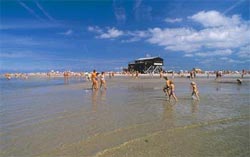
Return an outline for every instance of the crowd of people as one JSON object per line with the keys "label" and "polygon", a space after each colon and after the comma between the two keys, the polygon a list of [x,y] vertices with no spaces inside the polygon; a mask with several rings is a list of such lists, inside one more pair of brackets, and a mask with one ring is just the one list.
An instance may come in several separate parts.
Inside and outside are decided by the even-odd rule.
{"label": "crowd of people", "polygon": [[[86,80],[87,80],[92,82],[92,86],[91,89],[93,90],[104,89],[106,90],[107,88],[105,76],[105,72],[98,73],[96,70],[92,70],[94,71],[91,73],[78,72],[77,74],[76,72],[64,71],[63,73],[57,72],[52,71],[47,73],[46,76],[50,78],[51,77],[61,76],[61,74],[64,78],[65,84],[69,84],[69,78],[72,77],[77,77],[84,78],[85,76]],[[174,78],[174,72],[172,72],[172,78],[170,79],[164,75],[163,71],[160,71],[159,75],[161,80],[163,78],[166,80],[165,85],[163,89],[163,91],[166,95],[169,101],[173,98],[175,101],[179,101],[175,93],[175,84],[173,80]],[[190,83],[192,91],[191,97],[196,100],[200,100],[199,95],[197,84],[192,80],[196,78],[196,71],[192,69],[186,77],[190,79],[191,83]],[[22,78],[27,79],[29,75],[27,74],[17,73],[13,74],[7,73],[3,76],[8,80],[9,80],[13,78]],[[220,82],[220,78],[224,75],[228,73],[220,71],[216,71],[214,72],[215,76],[215,80]],[[131,72],[121,73],[128,76],[132,76],[135,79],[139,78],[139,74],[141,74],[137,71],[132,71],[134,72]],[[238,84],[242,84],[242,78],[248,73],[247,71],[243,69],[241,73],[239,74],[241,74],[240,78],[236,79]],[[108,72],[108,74],[109,78],[110,78],[114,77],[115,73],[113,72]],[[209,78],[209,75],[206,77]]]}

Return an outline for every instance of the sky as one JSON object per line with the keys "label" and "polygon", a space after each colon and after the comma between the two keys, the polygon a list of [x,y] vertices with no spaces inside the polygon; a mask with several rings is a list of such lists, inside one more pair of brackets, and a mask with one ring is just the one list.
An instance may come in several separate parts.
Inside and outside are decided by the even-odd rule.
{"label": "sky", "polygon": [[142,57],[151,56],[158,56],[164,59],[164,70],[189,70],[193,68],[200,68],[203,70],[239,70],[246,69],[250,71],[250,0],[146,0],[44,0],[0,0],[0,72],[28,72],[58,70],[62,71],[66,70],[77,71],[91,71],[95,69],[99,71],[119,71],[127,66],[129,62]]}

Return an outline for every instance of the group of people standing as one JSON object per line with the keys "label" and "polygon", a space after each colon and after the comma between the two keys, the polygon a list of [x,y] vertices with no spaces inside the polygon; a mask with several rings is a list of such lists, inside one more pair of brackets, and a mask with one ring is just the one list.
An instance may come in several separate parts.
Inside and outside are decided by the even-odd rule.
{"label": "group of people standing", "polygon": [[[167,78],[169,77],[164,77],[165,81],[166,79],[166,84],[163,89],[163,91],[166,95],[166,97],[167,95],[170,101],[171,97],[173,97],[175,101],[179,101],[178,100],[175,93],[175,86],[173,81],[169,79]],[[195,99],[199,100],[199,93],[198,88],[195,82],[192,81],[191,83],[192,93],[191,95],[193,99]]]}
{"label": "group of people standing", "polygon": [[[102,88],[106,89],[108,87],[106,87],[105,72],[101,72],[101,74],[97,73],[96,70],[93,70],[93,71],[91,75],[92,86],[92,90],[98,90],[99,87],[101,89]],[[99,79],[100,81],[100,87],[99,84]]]}

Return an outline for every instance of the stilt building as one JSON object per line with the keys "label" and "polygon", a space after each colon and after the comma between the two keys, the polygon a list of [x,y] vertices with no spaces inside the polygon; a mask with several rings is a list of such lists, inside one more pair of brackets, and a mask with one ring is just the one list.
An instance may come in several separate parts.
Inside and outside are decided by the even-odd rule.
{"label": "stilt building", "polygon": [[158,72],[162,71],[162,67],[164,64],[163,59],[159,57],[147,57],[145,58],[140,58],[134,61],[129,63],[128,66],[128,71],[133,72],[133,71],[137,71],[141,73],[160,73]]}

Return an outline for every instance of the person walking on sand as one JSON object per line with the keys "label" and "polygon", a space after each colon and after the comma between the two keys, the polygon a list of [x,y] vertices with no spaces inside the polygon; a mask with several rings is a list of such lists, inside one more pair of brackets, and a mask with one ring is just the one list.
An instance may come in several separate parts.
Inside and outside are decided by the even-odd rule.
{"label": "person walking on sand", "polygon": [[137,70],[135,73],[135,78],[137,79],[139,76],[139,72]]}
{"label": "person walking on sand", "polygon": [[104,89],[106,89],[106,85],[105,76],[105,72],[102,72],[100,78],[100,90],[103,86]]}
{"label": "person walking on sand", "polygon": [[175,100],[175,101],[179,101],[178,100],[175,94],[175,86],[173,81],[171,79],[170,82],[170,88],[169,101],[172,96]]}
{"label": "person walking on sand", "polygon": [[163,76],[163,71],[161,69],[160,74],[160,78],[164,77]]}
{"label": "person walking on sand", "polygon": [[98,83],[96,70],[93,70],[92,74],[91,75],[92,87],[92,91],[94,89],[98,89]]}
{"label": "person walking on sand", "polygon": [[168,77],[165,76],[164,78],[166,81],[166,83],[163,89],[163,91],[166,95],[167,96],[171,95],[170,94],[170,79],[169,81]]}
{"label": "person walking on sand", "polygon": [[199,93],[198,88],[195,82],[191,82],[192,92],[191,97],[192,95],[193,100],[194,98],[195,100],[194,95],[198,101],[199,99]]}

